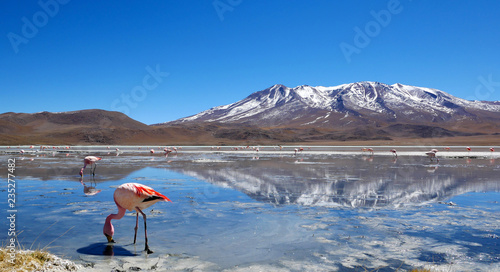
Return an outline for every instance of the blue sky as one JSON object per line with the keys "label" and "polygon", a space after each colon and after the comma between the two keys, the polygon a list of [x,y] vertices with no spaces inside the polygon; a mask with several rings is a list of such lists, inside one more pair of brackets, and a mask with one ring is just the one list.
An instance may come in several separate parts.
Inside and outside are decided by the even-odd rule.
{"label": "blue sky", "polygon": [[276,84],[292,87],[305,84],[313,86],[331,86],[360,81],[377,81],[389,84],[398,83],[440,89],[462,98],[484,100],[500,100],[500,1],[437,1],[415,0],[351,1],[229,0],[185,1],[97,1],[61,0],[19,1],[0,1],[0,59],[0,91],[2,95],[0,112],[56,112],[95,108],[123,111],[136,120],[149,124],[168,121],[191,115],[215,106],[236,102],[252,93]]}

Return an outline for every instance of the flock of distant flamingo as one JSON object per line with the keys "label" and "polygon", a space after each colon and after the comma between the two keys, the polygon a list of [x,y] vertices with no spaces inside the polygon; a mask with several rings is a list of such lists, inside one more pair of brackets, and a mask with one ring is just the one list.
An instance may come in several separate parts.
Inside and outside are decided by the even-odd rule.
{"label": "flock of distant flamingo", "polygon": [[[173,152],[177,154],[182,147],[160,147],[157,149],[163,149],[164,154],[167,158],[169,154]],[[253,147],[247,146],[245,147],[230,147],[230,151],[247,150],[252,150],[256,152],[260,151],[262,147]],[[44,151],[52,149],[54,150],[65,149],[69,150],[71,148],[70,146],[62,147],[54,146],[51,148],[48,146],[40,146],[39,150]],[[435,158],[438,161],[436,154],[439,151],[436,149],[432,149],[424,153],[428,156],[432,162]],[[304,147],[298,147],[293,150],[295,156],[299,154],[304,151]],[[370,153],[372,156],[374,153],[374,148],[362,148],[361,151]],[[212,146],[211,149],[213,151],[221,151],[223,147],[219,146]],[[398,157],[396,149],[391,149],[389,150],[393,155],[394,157]],[[274,151],[279,149],[281,152],[284,148],[280,145],[274,147]],[[25,149],[21,149],[18,153],[22,154],[26,153]],[[148,151],[152,154],[156,153],[155,149],[151,149]],[[117,154],[121,153],[121,149],[115,148]],[[450,151],[451,147],[444,147],[445,151]],[[469,152],[472,150],[469,146],[465,148]],[[492,152],[496,150],[492,147],[488,149]],[[36,147],[32,145],[28,148],[33,149]],[[87,165],[92,165],[92,162],[88,162]],[[311,150],[311,147],[308,147],[308,150]],[[9,145],[8,149],[12,148]],[[107,147],[108,150],[112,148]],[[85,164],[84,168],[87,166]],[[138,148],[141,149],[141,147]]]}

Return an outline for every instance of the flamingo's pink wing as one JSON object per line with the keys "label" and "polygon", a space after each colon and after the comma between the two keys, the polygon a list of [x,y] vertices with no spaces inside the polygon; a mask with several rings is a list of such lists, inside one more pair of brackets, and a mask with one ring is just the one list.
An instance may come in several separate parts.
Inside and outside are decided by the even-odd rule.
{"label": "flamingo's pink wing", "polygon": [[141,186],[135,185],[136,191],[137,189],[136,193],[139,197],[140,195],[153,196],[157,196],[162,198],[168,201],[172,202],[169,198],[151,188],[146,186]]}

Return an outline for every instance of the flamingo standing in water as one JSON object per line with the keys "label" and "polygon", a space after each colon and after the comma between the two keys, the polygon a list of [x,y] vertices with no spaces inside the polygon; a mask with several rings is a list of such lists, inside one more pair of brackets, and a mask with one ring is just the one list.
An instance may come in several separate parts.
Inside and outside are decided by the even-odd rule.
{"label": "flamingo standing in water", "polygon": [[[471,147],[470,149],[470,147],[466,147],[466,148],[468,152],[468,156],[470,156]],[[470,158],[469,157],[469,159],[470,159]]]}
{"label": "flamingo standing in water", "polygon": [[495,150],[493,147],[489,149],[491,152],[494,152]]}
{"label": "flamingo standing in water", "polygon": [[392,149],[389,151],[391,151],[396,158],[397,158],[397,154],[396,149]]}
{"label": "flamingo standing in water", "polygon": [[430,159],[432,162],[434,157],[435,159],[436,157],[437,162],[439,162],[439,160],[436,155],[436,153],[439,151],[436,149],[431,149],[431,150],[425,153]]}
{"label": "flamingo standing in water", "polygon": [[134,245],[136,241],[138,226],[138,220],[139,213],[142,214],[144,220],[145,244],[145,251],[149,254],[154,252],[149,249],[148,243],[146,219],[146,216],[142,210],[143,210],[160,201],[172,202],[170,199],[148,186],[136,183],[126,183],[119,186],[114,193],[114,200],[118,209],[118,214],[111,214],[107,216],[103,229],[103,234],[107,237],[108,242],[113,243],[114,228],[111,222],[112,219],[120,220],[125,214],[126,210],[132,211],[133,210],[137,211],[134,239]]}
{"label": "flamingo standing in water", "polygon": [[[90,166],[92,175],[95,176],[96,162],[103,159],[93,156],[88,156],[84,158],[84,165],[82,169],[81,167],[80,173],[79,173],[81,177],[83,177],[83,173],[84,169],[88,166],[86,165],[91,165],[91,166]],[[92,166],[93,164],[94,165],[93,169]]]}
{"label": "flamingo standing in water", "polygon": [[169,153],[173,152],[173,151],[167,148],[164,149],[165,155],[165,157],[168,157]]}

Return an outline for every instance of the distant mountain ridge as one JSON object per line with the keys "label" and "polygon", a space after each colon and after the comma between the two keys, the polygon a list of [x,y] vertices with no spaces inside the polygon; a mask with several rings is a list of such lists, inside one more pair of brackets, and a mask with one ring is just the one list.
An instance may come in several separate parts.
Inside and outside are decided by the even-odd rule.
{"label": "distant mountain ridge", "polygon": [[404,145],[415,138],[420,146],[425,138],[433,144],[439,141],[447,143],[470,143],[471,139],[477,143],[490,145],[494,143],[500,144],[500,102],[470,101],[455,97],[441,90],[397,84],[389,85],[376,82],[359,82],[330,87],[313,87],[305,85],[291,88],[279,84],[251,94],[244,99],[228,105],[215,107],[192,116],[160,124],[148,125],[135,120],[120,112],[95,109],[56,113],[45,112],[33,113],[15,113],[11,112],[0,114],[0,145],[37,144],[61,144],[84,145],[90,144],[165,145],[216,145],[304,143],[338,144],[345,141],[374,141],[387,144],[392,140]]}
{"label": "distant mountain ridge", "polygon": [[230,124],[235,123],[264,127],[286,126],[291,127],[305,127],[309,126],[329,128],[352,127],[368,124],[378,126],[398,123],[411,124],[435,124],[469,122],[487,123],[500,121],[500,102],[470,101],[453,96],[445,92],[435,89],[398,84],[390,85],[377,82],[358,82],[331,87],[313,87],[306,85],[291,88],[278,84],[264,90],[256,92],[242,100],[228,105],[215,107],[192,116],[179,119],[165,124],[199,123],[214,122]]}

